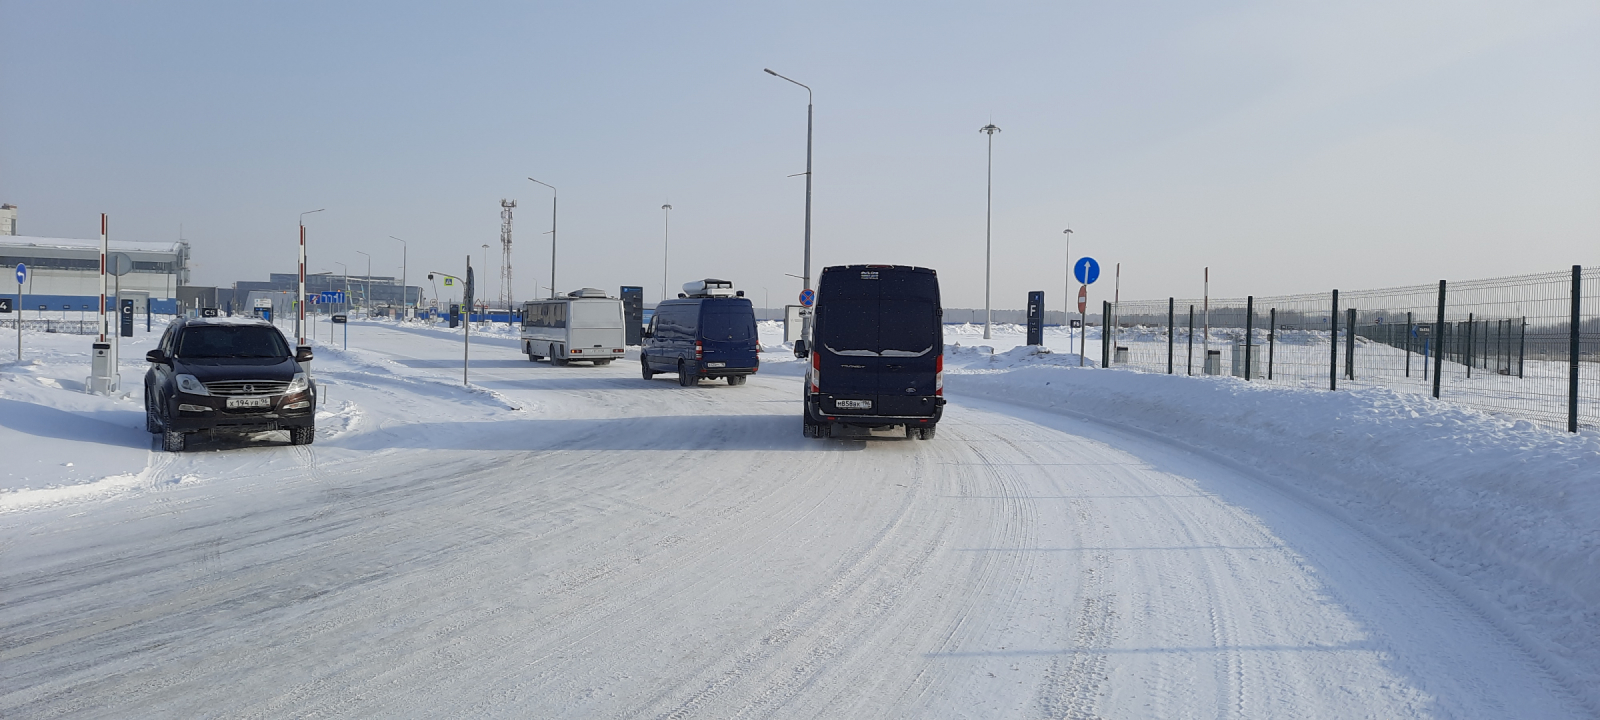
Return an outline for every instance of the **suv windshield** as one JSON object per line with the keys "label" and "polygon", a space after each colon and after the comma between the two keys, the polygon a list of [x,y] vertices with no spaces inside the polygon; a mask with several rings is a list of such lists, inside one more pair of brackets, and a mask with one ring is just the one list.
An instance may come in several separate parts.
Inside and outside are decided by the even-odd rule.
{"label": "suv windshield", "polygon": [[289,347],[281,334],[275,327],[240,325],[236,326],[193,326],[184,329],[176,348],[176,356],[184,358],[282,358],[290,355]]}

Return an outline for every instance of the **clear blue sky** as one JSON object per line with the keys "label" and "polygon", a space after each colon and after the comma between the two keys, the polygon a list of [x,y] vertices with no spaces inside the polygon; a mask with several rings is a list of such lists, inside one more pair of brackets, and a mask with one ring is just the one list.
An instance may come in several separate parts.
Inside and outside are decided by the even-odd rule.
{"label": "clear blue sky", "polygon": [[1123,298],[1196,295],[1208,264],[1216,296],[1365,288],[1600,265],[1600,3],[1578,2],[1112,3],[419,3],[3,2],[0,11],[0,201],[18,204],[23,234],[91,238],[104,211],[119,239],[175,239],[180,223],[194,248],[195,282],[221,285],[293,269],[297,213],[310,209],[311,269],[366,268],[358,249],[375,254],[374,274],[399,273],[398,236],[409,240],[412,281],[429,269],[457,272],[487,242],[492,276],[498,272],[499,199],[516,198],[516,296],[526,299],[549,275],[550,192],[523,179],[530,175],[560,187],[558,287],[644,285],[652,301],[662,285],[662,203],[672,205],[672,286],[703,276],[728,278],[775,305],[793,301],[800,273],[803,199],[804,167],[805,91],[760,72],[768,66],[816,89],[814,266],[855,262],[919,263],[940,270],[948,306],[982,306],[985,140],[977,128],[994,121],[995,307],[1022,307],[1026,290],[1045,289],[1051,309],[1062,306],[1064,227],[1073,227],[1073,253],[1123,265]]}

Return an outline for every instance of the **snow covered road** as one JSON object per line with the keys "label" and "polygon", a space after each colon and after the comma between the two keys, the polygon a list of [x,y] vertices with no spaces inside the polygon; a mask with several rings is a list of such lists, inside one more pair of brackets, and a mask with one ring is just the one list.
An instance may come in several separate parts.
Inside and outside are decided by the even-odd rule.
{"label": "snow covered road", "polygon": [[[812,441],[801,438],[794,363],[769,362],[748,385],[680,388],[670,375],[642,381],[635,360],[603,368],[532,364],[504,343],[474,341],[473,391],[459,387],[460,342],[435,331],[361,325],[351,330],[351,352],[317,351],[332,410],[315,445],[297,448],[269,440],[209,443],[186,455],[151,453],[122,493],[74,503],[14,500],[0,523],[0,714],[7,717],[280,716],[479,717],[1196,717],[1588,717],[1572,689],[1427,570],[1355,526],[1237,465],[1117,427],[957,394],[935,440]],[[99,442],[126,456],[129,442],[109,430]]]}

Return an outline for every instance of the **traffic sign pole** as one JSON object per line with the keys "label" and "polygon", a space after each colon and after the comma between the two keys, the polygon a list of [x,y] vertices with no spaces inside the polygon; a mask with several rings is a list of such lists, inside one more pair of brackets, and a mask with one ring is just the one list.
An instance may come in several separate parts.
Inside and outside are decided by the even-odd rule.
{"label": "traffic sign pole", "polygon": [[19,262],[16,271],[16,276],[18,284],[17,297],[14,309],[16,315],[17,339],[17,361],[20,365],[22,358],[22,296],[23,286],[27,276],[27,268],[25,264]]}

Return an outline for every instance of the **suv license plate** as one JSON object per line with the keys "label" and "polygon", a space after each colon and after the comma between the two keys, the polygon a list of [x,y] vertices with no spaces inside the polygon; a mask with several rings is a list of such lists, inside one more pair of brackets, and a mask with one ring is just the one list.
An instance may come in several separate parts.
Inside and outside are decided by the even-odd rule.
{"label": "suv license plate", "polygon": [[227,407],[231,409],[238,408],[265,408],[270,407],[271,403],[270,398],[229,398],[227,401]]}
{"label": "suv license plate", "polygon": [[707,367],[713,368],[717,368],[726,367],[726,362],[708,362]]}
{"label": "suv license plate", "polygon": [[872,401],[868,400],[860,400],[840,399],[835,401],[836,407],[843,409],[871,409],[872,405]]}

